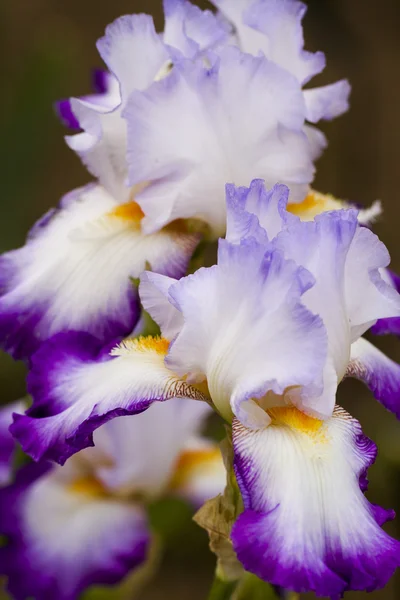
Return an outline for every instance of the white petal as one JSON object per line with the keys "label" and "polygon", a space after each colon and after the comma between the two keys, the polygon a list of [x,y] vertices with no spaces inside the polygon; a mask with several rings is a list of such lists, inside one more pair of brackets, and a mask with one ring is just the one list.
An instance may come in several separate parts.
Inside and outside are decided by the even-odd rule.
{"label": "white petal", "polygon": [[253,402],[252,398],[259,398],[270,390],[281,395],[288,386],[318,384],[318,373],[325,361],[325,331],[320,321],[302,307],[300,297],[310,284],[308,274],[291,262],[285,262],[278,253],[268,254],[263,246],[248,241],[236,247],[220,240],[218,265],[207,269],[203,269],[171,286],[169,294],[184,316],[184,326],[172,345],[166,363],[180,375],[188,374],[194,380],[206,377],[213,402],[225,418],[230,419],[232,411],[251,426],[264,426],[266,417],[265,411]]}
{"label": "white petal", "polygon": [[10,545],[2,545],[2,567],[9,577],[8,586],[14,597],[25,598],[53,598],[59,600],[69,600],[79,597],[91,585],[116,584],[131,570],[143,563],[147,553],[150,537],[145,513],[140,506],[110,497],[100,485],[86,476],[80,479],[68,478],[60,467],[45,471],[42,465],[30,465],[21,472],[16,484],[1,495],[2,509],[0,524],[3,533],[5,527],[10,540]]}
{"label": "white petal", "polygon": [[97,446],[97,435],[106,431],[110,441],[110,466],[102,468],[97,472],[106,486],[118,493],[137,493],[151,498],[165,492],[172,477],[181,453],[194,433],[199,432],[212,409],[204,402],[194,402],[187,399],[176,398],[164,403],[156,403],[140,415],[114,419],[95,432],[94,441]]}
{"label": "white petal", "polygon": [[[138,278],[148,264],[157,271],[176,276],[182,276],[199,238],[173,227],[151,235],[144,235],[141,230],[142,211],[134,202],[119,206],[100,186],[90,186],[74,193],[53,216],[22,249],[7,254],[1,259],[10,273],[7,283],[8,288],[0,300],[0,312],[3,319],[10,313],[8,329],[4,335],[8,340],[6,344],[10,347],[15,346],[22,335],[24,326],[33,340],[43,340],[58,332],[70,329],[90,332],[106,343],[122,335],[127,335],[134,327],[139,315],[138,297],[130,278]],[[20,316],[16,330],[15,314]]]}
{"label": "white petal", "polygon": [[42,346],[32,359],[32,367],[27,384],[34,401],[27,414],[16,417],[11,429],[15,437],[19,440],[25,451],[35,459],[46,458],[62,463],[75,452],[92,445],[92,434],[100,426],[115,417],[139,413],[145,410],[155,401],[165,401],[177,397],[194,401],[207,399],[202,393],[169,370],[164,364],[169,342],[162,338],[147,337],[127,340],[113,350],[111,355],[97,343],[95,339],[87,334],[69,332],[54,337]]}
{"label": "white petal", "polygon": [[100,54],[110,70],[120,82],[122,101],[125,102],[131,92],[135,89],[144,89],[151,84],[159,70],[168,59],[168,54],[160,38],[156,32],[152,17],[144,14],[122,16],[107,27],[105,36],[96,43]]}
{"label": "white petal", "polygon": [[144,272],[141,277],[139,291],[142,304],[144,308],[151,316],[160,327],[161,332],[164,337],[172,341],[182,328],[183,322],[183,318],[182,314],[173,304],[169,296],[168,291],[172,284],[176,283],[176,279],[171,278],[166,276],[151,272]]}
{"label": "white petal", "polygon": [[226,484],[226,471],[219,446],[208,440],[196,437],[192,439],[186,446],[179,458],[175,468],[174,476],[171,482],[171,489],[172,493],[187,499],[196,505],[201,506],[205,501],[214,497],[223,492]]}
{"label": "white petal", "polygon": [[382,268],[387,267],[390,261],[390,256],[385,246],[374,233],[364,227],[357,228],[346,263],[346,301],[351,327],[352,342],[357,339],[378,319],[392,317],[400,316],[400,297],[396,290],[382,279],[380,272]]}
{"label": "white petal", "polygon": [[385,584],[399,562],[399,543],[388,536],[378,525],[394,515],[368,503],[362,492],[366,485],[366,471],[376,457],[376,445],[363,435],[359,423],[338,406],[332,417],[324,422],[312,419],[292,408],[276,409],[270,412],[273,424],[262,431],[250,431],[235,421],[233,430],[235,461],[235,470],[244,501],[245,510],[234,527],[232,537],[237,554],[244,567],[271,583],[300,592],[313,590],[319,596],[340,597],[347,589],[366,589],[370,591]]}
{"label": "white petal", "polygon": [[210,71],[185,61],[173,70],[169,77],[155,84],[145,92],[132,94],[124,113],[128,123],[128,157],[131,185],[146,181],[149,185],[135,197],[145,212],[144,226],[146,230],[153,230],[177,218],[197,217],[209,223],[216,234],[225,232],[226,211],[225,202],[225,184],[247,185],[255,176],[264,179],[269,189],[278,181],[290,186],[292,202],[303,198],[314,171],[311,158],[311,148],[303,130],[305,108],[301,92],[295,78],[263,58],[254,58],[230,48],[222,52],[219,63]]}

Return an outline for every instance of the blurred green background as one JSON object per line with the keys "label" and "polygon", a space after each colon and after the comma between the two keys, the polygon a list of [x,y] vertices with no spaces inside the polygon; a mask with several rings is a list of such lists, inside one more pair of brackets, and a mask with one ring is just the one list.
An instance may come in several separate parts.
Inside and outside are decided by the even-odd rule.
{"label": "blurred green background", "polygon": [[[93,0],[3,0],[0,4],[2,83],[0,120],[1,126],[1,195],[0,247],[2,251],[21,245],[30,226],[67,191],[88,181],[89,177],[74,154],[63,143],[64,130],[55,117],[52,106],[56,99],[89,92],[91,67],[102,66],[94,44],[108,22],[123,14],[144,11],[154,15],[158,27],[162,28],[161,0],[115,0],[108,2]],[[311,83],[318,85],[347,76],[353,87],[350,112],[334,122],[321,125],[329,139],[329,147],[319,162],[315,188],[368,205],[378,198],[383,201],[385,211],[375,230],[390,248],[393,269],[400,271],[398,174],[400,170],[400,71],[398,66],[400,53],[400,3],[395,0],[308,0],[309,10],[305,20],[306,45],[309,50],[322,49],[327,54],[328,68]],[[191,524],[189,512],[174,516],[174,511],[165,509],[164,526],[170,530],[168,548],[158,577],[141,596],[141,600],[204,600],[212,578],[213,558],[208,552],[206,535]],[[400,510],[400,424],[376,402],[360,383],[348,381],[341,385],[339,401],[361,421],[365,432],[379,444],[380,450],[377,463],[370,471],[370,501]],[[3,355],[0,361],[2,383],[1,402],[11,401],[24,395],[24,368]],[[367,595],[372,600],[398,600],[400,596],[400,579],[398,575],[386,589]],[[400,362],[400,341],[395,339],[377,339],[378,345]],[[389,532],[400,537],[400,522],[388,525]],[[366,593],[353,593],[354,600],[368,598]],[[182,525],[179,532],[173,532],[175,521]]]}

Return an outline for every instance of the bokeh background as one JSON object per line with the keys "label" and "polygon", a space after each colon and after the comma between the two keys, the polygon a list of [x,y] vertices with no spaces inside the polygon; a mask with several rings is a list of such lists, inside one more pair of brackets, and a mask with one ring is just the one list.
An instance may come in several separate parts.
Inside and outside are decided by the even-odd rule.
{"label": "bokeh background", "polygon": [[[29,227],[68,190],[88,182],[88,174],[63,141],[64,130],[55,117],[52,104],[57,99],[89,92],[91,68],[102,65],[95,48],[95,42],[103,33],[105,25],[120,15],[132,12],[153,13],[158,27],[162,28],[161,0],[114,0],[110,2],[95,0],[2,0],[0,7],[2,82],[0,119],[1,133],[0,156],[0,247],[3,251],[22,245]],[[399,175],[400,169],[400,35],[400,3],[395,0],[309,0],[305,26],[307,50],[325,50],[328,65],[324,73],[313,80],[316,85],[347,77],[352,84],[351,109],[346,116],[321,126],[329,138],[329,147],[317,165],[316,189],[368,205],[378,198],[383,201],[385,212],[374,228],[390,249],[393,269],[400,271],[399,225],[400,221]],[[168,535],[167,551],[158,577],[141,595],[141,600],[204,600],[212,578],[213,558],[208,552],[206,535],[191,523],[189,511],[164,506],[157,515]],[[379,444],[380,452],[376,465],[370,471],[370,501],[400,510],[400,424],[376,402],[360,383],[345,381],[340,388],[339,401],[361,421],[365,432]],[[0,358],[1,404],[24,395],[24,368],[3,354]],[[396,576],[386,589],[367,595],[372,600],[398,600],[400,596],[400,577]],[[376,343],[400,362],[400,340],[379,338]],[[400,537],[400,522],[389,524],[388,531]],[[368,598],[366,593],[353,593],[354,600]],[[179,532],[174,531],[176,523],[180,525]],[[198,1],[205,8],[208,3]]]}

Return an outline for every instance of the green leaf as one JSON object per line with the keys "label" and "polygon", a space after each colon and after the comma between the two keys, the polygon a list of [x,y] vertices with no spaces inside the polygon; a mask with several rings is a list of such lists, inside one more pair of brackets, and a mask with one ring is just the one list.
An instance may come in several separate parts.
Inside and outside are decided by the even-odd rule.
{"label": "green leaf", "polygon": [[[235,593],[232,597],[232,600],[277,600],[278,597],[276,592],[272,586],[266,583],[247,571],[239,584]],[[291,598],[287,600],[296,600]]]}

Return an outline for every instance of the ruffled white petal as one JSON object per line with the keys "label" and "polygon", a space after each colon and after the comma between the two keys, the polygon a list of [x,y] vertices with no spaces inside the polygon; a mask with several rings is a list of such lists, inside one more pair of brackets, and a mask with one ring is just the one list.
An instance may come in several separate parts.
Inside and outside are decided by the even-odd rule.
{"label": "ruffled white petal", "polygon": [[196,6],[185,0],[163,0],[164,7],[165,23],[163,35],[163,39],[164,43],[171,47],[180,51],[185,57],[193,57],[200,51],[211,49],[225,41],[228,35],[229,29],[226,24],[209,10],[202,10]]}
{"label": "ruffled white petal", "polygon": [[399,562],[398,554],[399,544],[389,536],[377,525],[392,515],[370,504],[363,495],[366,471],[375,459],[376,446],[363,435],[359,423],[338,406],[332,417],[323,423],[307,417],[295,409],[277,409],[270,411],[272,425],[261,431],[250,431],[236,421],[233,427],[235,468],[246,511],[239,519],[233,531],[234,546],[244,567],[272,583],[298,591],[313,590],[322,596],[339,597],[345,589],[373,589],[387,580]]}
{"label": "ruffled white petal", "polygon": [[266,249],[252,241],[236,246],[221,241],[217,266],[203,269],[171,286],[168,293],[184,316],[184,326],[172,345],[166,361],[169,367],[179,373],[200,380],[206,376],[212,401],[225,418],[229,419],[233,412],[250,425],[256,427],[265,425],[268,420],[266,413],[251,399],[263,397],[269,390],[282,395],[288,386],[318,385],[318,375],[325,361],[325,331],[318,317],[314,317],[300,305],[300,297],[311,283],[307,272],[298,269],[293,262],[285,261],[279,253],[267,254]]}
{"label": "ruffled white petal", "polygon": [[3,315],[12,311],[19,313],[20,326],[26,323],[35,339],[45,339],[58,332],[70,329],[86,331],[107,342],[119,335],[127,335],[133,328],[138,318],[137,295],[130,278],[138,278],[148,264],[156,271],[177,276],[183,275],[198,238],[172,227],[151,235],[144,235],[141,230],[142,213],[139,207],[132,202],[121,206],[100,186],[89,186],[73,193],[56,213],[23,248],[6,255],[1,259],[10,273],[7,283],[7,291],[0,300],[0,310]]}
{"label": "ruffled white petal", "polygon": [[314,172],[309,143],[303,129],[305,106],[299,86],[293,77],[262,57],[255,58],[241,54],[235,47],[223,50],[217,65],[209,71],[185,61],[171,72],[168,78],[156,83],[146,92],[132,94],[124,113],[128,123],[128,159],[131,184],[149,183],[136,197],[146,216],[142,224],[146,230],[151,231],[176,218],[196,217],[210,223],[215,233],[224,233],[226,217],[225,198],[225,184],[232,181],[238,185],[247,185],[253,177],[265,178],[267,187],[271,187],[278,181],[290,186],[292,202],[303,199]]}
{"label": "ruffled white petal", "polygon": [[144,89],[150,85],[168,58],[168,54],[162,41],[155,29],[152,17],[144,14],[122,16],[107,27],[104,37],[97,42],[97,47],[101,56],[109,69],[119,81],[121,89],[122,102],[123,104],[134,89]]}

